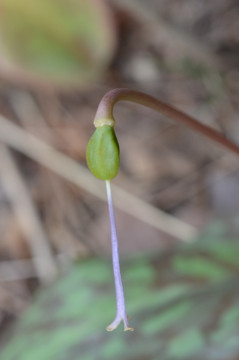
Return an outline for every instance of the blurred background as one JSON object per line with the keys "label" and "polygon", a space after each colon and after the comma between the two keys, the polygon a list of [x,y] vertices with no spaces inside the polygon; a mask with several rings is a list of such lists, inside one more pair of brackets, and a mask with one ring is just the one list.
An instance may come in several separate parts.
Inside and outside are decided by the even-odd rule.
{"label": "blurred background", "polygon": [[[239,294],[236,290],[234,275],[239,273],[238,225],[239,203],[239,165],[237,157],[198,135],[149,109],[130,103],[121,103],[115,107],[116,130],[121,150],[121,166],[113,188],[120,246],[131,311],[141,332],[130,334],[127,340],[132,346],[130,355],[121,330],[112,336],[104,332],[104,328],[114,315],[114,290],[110,264],[110,239],[108,215],[103,184],[92,176],[86,167],[85,150],[89,139],[94,130],[93,121],[98,104],[105,93],[113,88],[126,87],[146,92],[178,108],[219,131],[238,144],[239,132],[238,112],[239,106],[239,5],[237,0],[219,0],[215,2],[195,0],[87,0],[0,0],[0,258],[0,346],[5,360],[24,359],[106,359],[110,357],[136,359],[159,359],[158,351],[162,351],[161,359],[188,358],[212,358],[239,359],[238,326],[222,322],[222,335],[207,341],[214,350],[209,351],[197,327],[202,326],[207,339],[225,311],[231,311],[225,319],[239,320],[238,305]],[[218,295],[217,288],[203,290],[206,318],[200,322],[200,311],[191,311],[190,331],[180,325],[172,325],[166,334],[162,345],[159,335],[150,336],[162,325],[147,323],[149,312],[156,318],[165,305],[159,300],[160,292],[154,292],[139,305],[137,300],[168,284],[177,286],[164,297],[174,304],[177,296],[187,298],[187,286],[195,286],[189,295],[195,299],[199,286],[224,279],[227,275],[232,277],[231,288],[220,286],[225,291]],[[78,317],[91,298],[92,323],[80,347],[77,338],[86,326],[80,317],[75,333],[59,334],[59,323],[63,320],[63,328],[70,317]],[[182,302],[180,307],[168,312],[178,319],[177,314],[187,315],[188,307]],[[53,341],[49,336],[37,343],[37,333],[49,328]],[[68,305],[64,320],[60,318],[62,298]],[[40,349],[49,340],[54,350],[44,353]],[[51,311],[58,306],[53,322],[47,324]],[[191,263],[177,257],[183,252],[192,259]],[[35,352],[29,344],[28,334],[32,334]],[[103,316],[94,323],[94,314],[98,311]],[[185,352],[184,342],[195,344]],[[138,309],[139,315],[134,315],[134,303]],[[108,297],[106,302],[99,301],[103,295]],[[219,254],[221,265],[213,258]],[[209,265],[215,260],[216,264],[212,271]],[[230,345],[223,337],[234,339]],[[226,344],[222,350],[214,344]],[[44,325],[38,329],[39,321],[45,321]],[[200,246],[194,244],[194,240],[198,237]],[[212,321],[211,308],[216,310]],[[219,237],[221,246],[214,244]],[[102,277],[96,279],[97,271]],[[216,298],[222,302],[215,305]],[[93,344],[94,352],[89,352]]]}

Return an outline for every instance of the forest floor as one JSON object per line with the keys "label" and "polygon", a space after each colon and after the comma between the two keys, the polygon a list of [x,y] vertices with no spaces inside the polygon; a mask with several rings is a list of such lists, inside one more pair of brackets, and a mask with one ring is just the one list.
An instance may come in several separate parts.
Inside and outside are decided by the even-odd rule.
{"label": "forest floor", "polygon": [[[118,31],[118,47],[114,60],[102,80],[88,87],[68,92],[37,90],[4,80],[0,84],[0,111],[3,116],[26,131],[31,133],[86,168],[85,151],[88,140],[93,131],[93,120],[99,101],[107,91],[113,88],[126,87],[146,92],[180,109],[221,132],[237,144],[239,137],[238,111],[239,107],[239,6],[236,0],[210,2],[186,0],[168,1],[147,0],[147,8],[144,1],[135,1],[111,0]],[[149,219],[144,222],[117,209],[116,213],[121,253],[128,256],[134,252],[158,251],[188,239],[186,231],[188,224],[199,233],[215,219],[230,219],[239,213],[239,163],[236,157],[191,131],[152,111],[134,104],[122,103],[115,108],[116,130],[121,150],[121,162],[119,174],[113,182],[145,202],[182,221],[185,225],[185,237],[183,229],[178,239],[161,231],[158,227],[149,225]],[[84,188],[69,182],[32,159],[32,154],[25,155],[9,147],[1,153],[1,164],[0,191],[0,332],[5,331],[6,327],[19,316],[32,300],[32,295],[41,283],[34,259],[44,253],[44,244],[36,249],[31,241],[31,235],[35,230],[39,232],[35,237],[48,239],[47,251],[53,255],[55,263],[66,264],[77,258],[93,255],[110,256],[108,212],[106,204]],[[33,220],[21,213],[21,207],[30,205],[34,210]],[[10,191],[7,185],[11,182],[11,176],[15,176],[15,188]],[[89,172],[89,183],[92,176]]]}

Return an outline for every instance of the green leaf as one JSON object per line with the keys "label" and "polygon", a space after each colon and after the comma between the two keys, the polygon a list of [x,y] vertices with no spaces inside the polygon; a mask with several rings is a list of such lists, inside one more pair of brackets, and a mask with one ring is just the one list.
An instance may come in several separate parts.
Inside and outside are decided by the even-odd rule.
{"label": "green leaf", "polygon": [[145,321],[141,329],[141,331],[145,334],[153,334],[165,329],[166,329],[171,325],[179,320],[181,320],[185,314],[187,314],[188,311],[192,305],[190,302],[184,302],[173,306],[168,309],[161,314],[162,315],[155,316],[155,314],[151,317]]}
{"label": "green leaf", "polygon": [[114,49],[115,35],[109,10],[101,0],[85,0],[43,0],[39,1],[31,0],[2,0],[0,16],[0,43],[2,50],[2,61],[6,62],[14,71],[23,71],[26,76],[30,75],[35,78],[58,84],[81,84],[93,79],[99,75],[108,64],[113,54]]}
{"label": "green leaf", "polygon": [[208,259],[205,259],[201,257],[186,258],[186,257],[179,255],[173,259],[173,265],[176,272],[198,278],[203,278],[215,280],[221,280],[229,275],[229,271],[224,267],[217,264],[213,263]]}
{"label": "green leaf", "polygon": [[196,329],[190,329],[173,339],[169,346],[168,353],[169,357],[171,357],[177,359],[182,359],[189,356],[194,355],[197,351],[202,349],[204,345],[204,341],[202,333]]}
{"label": "green leaf", "polygon": [[143,255],[122,262],[122,272],[125,290],[127,309],[136,332],[124,333],[122,327],[111,333],[105,331],[106,325],[112,321],[115,314],[115,299],[111,261],[92,259],[77,263],[52,286],[40,290],[33,303],[7,336],[1,350],[1,360],[77,360],[137,359],[184,360],[199,359],[212,360],[218,357],[214,354],[220,354],[220,360],[239,357],[239,290],[238,285],[239,265],[236,260],[239,256],[238,241],[222,235],[215,236],[211,232],[196,243],[179,247],[175,250],[163,254]]}

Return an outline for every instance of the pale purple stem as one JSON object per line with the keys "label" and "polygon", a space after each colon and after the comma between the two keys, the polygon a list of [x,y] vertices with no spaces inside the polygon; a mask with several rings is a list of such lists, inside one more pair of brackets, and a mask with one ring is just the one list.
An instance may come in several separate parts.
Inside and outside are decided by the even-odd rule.
{"label": "pale purple stem", "polygon": [[119,257],[118,243],[116,226],[112,199],[110,181],[106,181],[106,186],[108,202],[109,213],[110,221],[111,233],[112,255],[112,259],[114,279],[115,283],[116,301],[116,315],[114,320],[107,328],[108,331],[112,331],[119,325],[122,320],[124,324],[124,331],[131,330],[131,331],[134,329],[129,327],[127,314],[126,311],[125,299],[123,286],[121,277]]}

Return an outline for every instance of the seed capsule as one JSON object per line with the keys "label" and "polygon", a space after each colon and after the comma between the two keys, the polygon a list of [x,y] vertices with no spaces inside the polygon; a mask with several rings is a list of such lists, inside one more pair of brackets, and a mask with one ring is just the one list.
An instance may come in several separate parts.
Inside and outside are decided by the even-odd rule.
{"label": "seed capsule", "polygon": [[88,166],[93,175],[102,180],[110,180],[116,176],[118,171],[119,165],[119,146],[114,130],[113,126],[103,125],[104,126],[97,127],[94,133],[90,139],[87,147],[86,154],[86,158]]}

